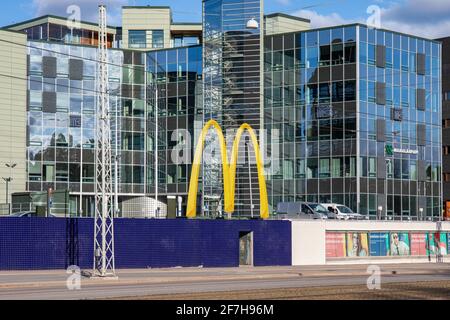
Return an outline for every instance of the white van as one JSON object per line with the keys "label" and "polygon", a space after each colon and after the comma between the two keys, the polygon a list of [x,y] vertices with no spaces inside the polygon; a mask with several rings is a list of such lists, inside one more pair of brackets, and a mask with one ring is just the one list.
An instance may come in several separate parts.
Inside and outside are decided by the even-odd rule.
{"label": "white van", "polygon": [[335,213],[337,219],[343,220],[356,219],[356,220],[365,219],[365,216],[361,215],[362,214],[355,213],[348,207],[344,205],[332,203],[329,203],[325,204],[320,204],[329,210],[331,212]]}

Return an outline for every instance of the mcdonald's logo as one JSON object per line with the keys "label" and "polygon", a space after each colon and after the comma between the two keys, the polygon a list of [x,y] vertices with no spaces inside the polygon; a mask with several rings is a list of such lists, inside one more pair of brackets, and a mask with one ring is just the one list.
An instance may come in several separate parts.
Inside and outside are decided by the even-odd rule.
{"label": "mcdonald's logo", "polygon": [[241,125],[236,134],[233,144],[231,154],[231,163],[229,163],[227,153],[227,148],[224,136],[220,126],[215,120],[209,120],[202,129],[200,137],[196,147],[192,168],[189,188],[187,208],[187,217],[191,218],[196,217],[197,198],[200,166],[203,152],[205,139],[209,129],[213,127],[219,139],[223,171],[224,191],[224,208],[226,213],[233,213],[235,206],[235,184],[239,145],[242,135],[246,131],[249,133],[252,143],[256,159],[260,197],[260,217],[266,220],[269,216],[268,199],[265,179],[264,174],[264,169],[257,138],[255,133],[249,124],[245,123]]}

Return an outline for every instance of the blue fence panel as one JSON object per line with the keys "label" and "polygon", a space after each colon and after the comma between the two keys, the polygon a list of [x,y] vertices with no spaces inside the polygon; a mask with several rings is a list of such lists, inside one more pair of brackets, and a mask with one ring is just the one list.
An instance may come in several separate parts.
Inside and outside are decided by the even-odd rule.
{"label": "blue fence panel", "polygon": [[[174,267],[178,266],[189,267],[195,266],[214,267],[234,267],[239,265],[239,232],[253,232],[254,266],[291,265],[291,225],[289,221],[233,220],[191,220],[183,219],[165,220],[143,219],[115,219],[115,246],[116,268]],[[20,270],[61,269],[71,265],[77,265],[83,268],[93,268],[93,219],[27,218],[18,218],[6,217],[0,219],[0,270]]]}

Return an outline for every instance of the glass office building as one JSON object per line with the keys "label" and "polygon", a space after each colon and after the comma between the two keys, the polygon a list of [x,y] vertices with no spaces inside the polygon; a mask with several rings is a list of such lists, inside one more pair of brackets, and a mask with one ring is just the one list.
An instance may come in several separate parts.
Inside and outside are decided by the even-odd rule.
{"label": "glass office building", "polygon": [[365,215],[397,218],[404,216],[435,218],[441,216],[441,132],[440,67],[441,45],[437,42],[383,30],[370,29],[363,25],[349,25],[266,37],[264,59],[264,106],[265,126],[269,134],[278,138],[267,138],[271,142],[270,149],[277,150],[272,156],[272,161],[279,161],[278,170],[269,173],[269,199],[273,207],[280,201],[305,201],[342,203]]}
{"label": "glass office building", "polygon": [[[113,158],[118,158],[119,202],[124,211],[136,210],[136,217],[155,210],[140,200],[155,197],[155,149],[158,142],[158,200],[168,204],[169,212],[175,212],[177,196],[186,203],[193,154],[201,128],[210,119],[218,120],[224,133],[231,133],[245,122],[266,132],[257,132],[264,151],[266,176],[271,213],[281,201],[305,201],[342,203],[362,214],[382,218],[417,217],[434,219],[441,215],[442,204],[441,157],[441,46],[439,42],[357,24],[264,36],[261,2],[252,0],[203,0],[203,44],[151,51],[109,50],[109,70]],[[27,191],[70,189],[71,213],[86,216],[93,214],[94,197],[96,90],[97,48],[40,41],[29,41],[27,155]],[[259,216],[259,191],[254,156],[248,143],[243,143],[239,152],[243,161],[237,165],[235,215],[242,217]],[[206,216],[217,216],[222,211],[223,193],[221,161],[203,164],[199,187],[198,212]],[[206,149],[217,141],[211,131],[205,142]],[[157,121],[159,130],[158,140],[155,135]],[[233,133],[227,142],[230,148]]]}

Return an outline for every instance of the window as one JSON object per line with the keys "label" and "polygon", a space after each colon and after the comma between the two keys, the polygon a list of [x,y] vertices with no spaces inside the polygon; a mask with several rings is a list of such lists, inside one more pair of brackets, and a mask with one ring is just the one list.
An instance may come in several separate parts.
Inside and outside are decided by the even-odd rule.
{"label": "window", "polygon": [[448,91],[444,93],[444,100],[446,101],[450,101],[450,91]]}
{"label": "window", "polygon": [[41,181],[42,179],[42,172],[41,163],[39,162],[34,162],[34,161],[29,163],[29,180],[32,181]]}
{"label": "window", "polygon": [[179,47],[186,46],[195,45],[199,44],[199,37],[195,36],[175,36],[173,39],[173,46],[175,47]]}
{"label": "window", "polygon": [[410,160],[404,159],[402,161],[402,179],[409,179],[410,177],[410,169],[411,169],[409,161]]}
{"label": "window", "polygon": [[295,177],[298,178],[305,178],[306,174],[305,169],[305,160],[303,159],[297,159],[296,162],[296,170]]}
{"label": "window", "polygon": [[343,63],[344,57],[343,45],[341,44],[335,44],[333,45],[332,46],[332,64],[334,65],[338,65]]}
{"label": "window", "polygon": [[293,179],[294,175],[293,168],[293,161],[291,160],[284,160],[283,163],[283,179]]}
{"label": "window", "polygon": [[410,179],[413,180],[417,180],[417,166],[415,161],[411,161],[410,164]]}
{"label": "window", "polygon": [[356,43],[352,43],[348,44],[345,44],[345,63],[355,63],[356,61]]}
{"label": "window", "polygon": [[322,83],[320,84],[319,85],[319,101],[322,102],[330,102],[330,87],[328,83]]}
{"label": "window", "polygon": [[320,159],[320,168],[319,177],[322,178],[326,178],[330,177],[330,159],[326,158],[324,159]]}
{"label": "window", "polygon": [[356,158],[354,157],[346,157],[345,160],[345,176],[348,177],[352,177],[356,176]]}
{"label": "window", "polygon": [[318,176],[318,168],[317,159],[310,158],[308,159],[307,160],[307,177],[308,179],[313,178],[317,178]]}
{"label": "window", "polygon": [[318,63],[318,48],[316,47],[311,47],[307,49],[307,67],[310,68],[316,68]]}
{"label": "window", "polygon": [[345,100],[348,101],[356,100],[356,82],[354,81],[345,81]]}
{"label": "window", "polygon": [[370,44],[368,46],[368,64],[371,65],[375,65],[376,59],[376,47],[374,45]]}
{"label": "window", "polygon": [[147,47],[146,40],[146,31],[144,30],[129,30],[129,47],[132,48],[145,48]]}
{"label": "window", "polygon": [[164,46],[164,31],[162,30],[153,30],[152,33],[152,48],[163,48]]}
{"label": "window", "polygon": [[295,61],[295,66],[297,69],[300,68],[304,68],[305,66],[305,49],[303,48],[298,48],[297,50],[296,48]]}
{"label": "window", "polygon": [[393,168],[392,159],[386,159],[386,168],[387,178],[393,178]]}
{"label": "window", "polygon": [[325,45],[320,47],[320,63],[319,61],[320,66],[326,66],[330,65],[330,47],[329,45]]}
{"label": "window", "polygon": [[333,178],[342,177],[343,175],[343,167],[342,158],[333,158],[332,161],[332,176]]}
{"label": "window", "polygon": [[332,85],[332,98],[333,102],[342,102],[344,97],[344,83],[342,82],[333,82]]}

